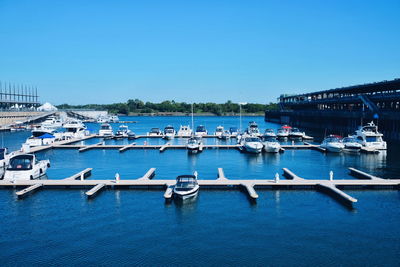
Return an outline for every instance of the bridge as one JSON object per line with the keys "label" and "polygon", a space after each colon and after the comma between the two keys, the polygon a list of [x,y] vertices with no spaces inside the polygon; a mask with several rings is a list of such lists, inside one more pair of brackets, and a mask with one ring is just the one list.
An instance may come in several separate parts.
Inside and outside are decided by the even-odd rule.
{"label": "bridge", "polygon": [[336,133],[351,133],[360,125],[372,120],[379,124],[380,131],[384,133],[386,139],[400,140],[400,79],[377,82],[319,91],[295,95],[281,95],[279,98],[279,110],[270,111],[266,111],[264,120],[288,124],[300,127],[321,130],[327,129]]}

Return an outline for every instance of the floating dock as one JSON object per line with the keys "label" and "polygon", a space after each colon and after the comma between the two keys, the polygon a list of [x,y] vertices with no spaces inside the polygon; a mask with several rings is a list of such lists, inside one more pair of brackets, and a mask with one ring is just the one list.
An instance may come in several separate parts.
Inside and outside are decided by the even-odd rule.
{"label": "floating dock", "polygon": [[[283,169],[283,174],[287,179],[278,180],[279,176],[274,179],[255,179],[251,180],[241,179],[230,179],[226,177],[222,168],[218,169],[217,179],[198,179],[200,190],[205,189],[227,190],[244,189],[249,198],[253,201],[257,200],[259,196],[256,190],[295,189],[314,189],[326,193],[335,199],[347,205],[351,205],[359,200],[341,190],[347,188],[353,189],[357,188],[364,189],[380,189],[385,188],[396,189],[400,189],[400,179],[384,179],[377,177],[374,179],[352,179],[346,180],[306,179],[298,176],[293,172],[286,168]],[[156,168],[149,169],[142,177],[136,179],[118,180],[120,179],[96,180],[84,179],[83,176],[90,174],[92,169],[88,168],[68,178],[53,180],[37,180],[15,181],[8,181],[0,180],[0,187],[13,188],[26,187],[15,193],[19,198],[33,193],[38,189],[63,188],[89,188],[86,194],[89,198],[93,197],[103,189],[109,188],[144,189],[156,189],[165,190],[164,199],[171,199],[173,196],[173,191],[176,181],[175,179],[154,179]],[[355,168],[350,171],[354,172]],[[80,179],[76,178],[83,177]]]}

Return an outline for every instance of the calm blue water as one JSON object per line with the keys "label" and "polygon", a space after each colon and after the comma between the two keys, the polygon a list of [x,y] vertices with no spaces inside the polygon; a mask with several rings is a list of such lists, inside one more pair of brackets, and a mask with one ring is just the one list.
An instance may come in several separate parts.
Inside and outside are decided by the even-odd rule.
{"label": "calm blue water", "polygon": [[[140,265],[153,266],[177,264],[194,266],[213,265],[235,266],[252,265],[296,266],[323,265],[399,265],[400,245],[400,234],[398,230],[400,219],[400,193],[395,190],[363,191],[345,191],[360,201],[350,210],[329,197],[315,191],[259,190],[258,204],[251,204],[244,193],[237,191],[216,191],[202,190],[196,200],[185,204],[177,202],[165,204],[162,191],[130,190],[106,190],[88,201],[82,189],[62,190],[44,189],[22,200],[16,200],[14,190],[0,189],[0,197],[2,204],[0,227],[0,254],[2,266],[45,265]],[[351,179],[346,168],[355,167],[386,178],[400,177],[398,160],[400,152],[398,145],[389,144],[390,148],[386,154],[374,155],[345,154],[341,155],[325,154],[309,150],[289,150],[281,154],[250,155],[241,153],[236,150],[207,150],[197,155],[189,155],[183,150],[170,149],[161,154],[158,150],[131,150],[121,153],[115,150],[91,150],[81,154],[76,150],[53,150],[39,153],[37,157],[50,159],[52,165],[48,172],[47,179],[61,179],[88,167],[94,168],[91,179],[110,179],[118,172],[123,180],[141,177],[151,166],[157,168],[155,179],[173,179],[178,175],[197,170],[202,179],[216,178],[218,166],[223,168],[230,179],[270,179],[285,166],[304,178],[328,179],[330,169],[334,171],[335,179]],[[138,121],[128,126],[138,134],[143,134],[153,127],[162,128],[168,124],[176,126],[190,123],[190,117],[135,117],[121,119]],[[227,127],[240,125],[238,118],[196,117],[196,124],[203,124],[212,132],[219,123]],[[11,149],[18,149],[29,133],[3,133],[3,143]],[[243,118],[244,126],[250,120],[256,120],[261,128],[279,128],[279,125],[264,122],[262,118]],[[95,131],[99,125],[90,124],[89,128]],[[149,142],[166,142],[149,138]]]}

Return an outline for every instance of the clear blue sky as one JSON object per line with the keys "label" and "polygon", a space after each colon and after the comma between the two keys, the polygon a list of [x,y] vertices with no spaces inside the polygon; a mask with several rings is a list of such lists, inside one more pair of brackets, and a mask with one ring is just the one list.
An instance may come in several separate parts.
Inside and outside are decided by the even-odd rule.
{"label": "clear blue sky", "polygon": [[111,1],[0,0],[0,80],[37,85],[42,101],[49,101],[55,104],[110,103],[137,98],[147,101],[159,101],[173,99],[177,101],[198,102],[202,101],[223,102],[227,100],[263,103],[274,101],[282,93],[297,93],[389,79],[400,77],[400,1],[322,1],[205,1],[121,1],[115,0]]}

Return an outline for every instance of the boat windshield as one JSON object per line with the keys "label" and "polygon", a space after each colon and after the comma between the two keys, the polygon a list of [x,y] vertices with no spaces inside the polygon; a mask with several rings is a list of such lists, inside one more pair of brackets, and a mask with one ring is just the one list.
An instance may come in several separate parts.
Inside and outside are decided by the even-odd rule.
{"label": "boat windshield", "polygon": [[188,142],[188,144],[197,144],[197,140],[195,139],[189,139]]}
{"label": "boat windshield", "polygon": [[260,142],[260,139],[256,137],[246,137],[245,140],[247,142]]}
{"label": "boat windshield", "polygon": [[356,143],[357,142],[356,138],[352,137],[347,137],[343,139],[343,142],[348,143]]}
{"label": "boat windshield", "polygon": [[196,184],[196,178],[193,176],[179,176],[177,179],[176,187],[185,188],[194,187]]}
{"label": "boat windshield", "polygon": [[173,133],[174,131],[174,129],[166,128],[165,131],[165,133]]}
{"label": "boat windshield", "polygon": [[206,131],[205,126],[199,126],[196,128],[196,132],[205,132]]}
{"label": "boat windshield", "polygon": [[8,166],[7,170],[28,170],[32,169],[33,156],[31,155],[21,155],[15,157],[10,160],[9,167]]}
{"label": "boat windshield", "polygon": [[110,128],[110,126],[108,125],[102,125],[101,128],[101,130],[109,130]]}
{"label": "boat windshield", "polygon": [[223,132],[223,128],[222,127],[220,128],[219,126],[217,129],[216,127],[216,132]]}
{"label": "boat windshield", "polygon": [[327,139],[326,137],[326,142],[329,143],[335,143],[340,142],[340,139],[336,137],[328,137]]}
{"label": "boat windshield", "polygon": [[152,128],[151,131],[151,133],[159,133],[160,131],[160,129],[158,128]]}
{"label": "boat windshield", "polygon": [[278,142],[276,137],[266,137],[265,140],[267,142]]}
{"label": "boat windshield", "polygon": [[5,148],[1,148],[0,151],[0,160],[3,160],[5,158],[6,150]]}
{"label": "boat windshield", "polygon": [[376,126],[364,126],[362,130],[366,132],[371,132],[376,133],[377,131]]}
{"label": "boat windshield", "polygon": [[266,128],[265,133],[274,133],[274,130],[272,129],[267,129]]}
{"label": "boat windshield", "polygon": [[292,130],[290,131],[295,132],[299,132],[299,129],[297,128],[292,128]]}

